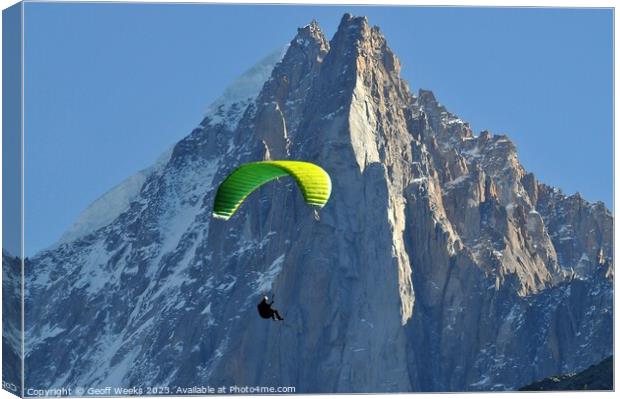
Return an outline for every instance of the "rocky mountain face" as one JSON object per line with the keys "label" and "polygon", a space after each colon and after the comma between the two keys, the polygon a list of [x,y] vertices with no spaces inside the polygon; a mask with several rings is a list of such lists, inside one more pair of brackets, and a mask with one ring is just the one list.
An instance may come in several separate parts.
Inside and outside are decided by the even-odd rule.
{"label": "rocky mountain face", "polygon": [[[540,182],[519,163],[515,146],[508,137],[484,132],[476,136],[467,124],[442,106],[430,91],[411,92],[399,74],[401,65],[380,31],[364,18],[346,14],[329,42],[315,21],[300,30],[257,94],[218,103],[195,130],[176,145],[159,166],[148,170],[140,187],[122,198],[125,205],[107,225],[77,234],[26,262],[25,347],[26,387],[168,386],[172,389],[202,385],[296,386],[296,392],[361,392],[513,390],[539,378],[580,370],[612,354],[613,217],[602,203],[590,204],[577,195],[569,196]],[[242,163],[265,159],[297,159],[318,163],[332,176],[333,190],[329,203],[317,213],[305,204],[292,179],[282,179],[253,193],[229,222],[211,217],[215,189],[227,174]],[[285,317],[283,324],[259,319],[255,307],[263,293],[276,293],[276,305]]]}

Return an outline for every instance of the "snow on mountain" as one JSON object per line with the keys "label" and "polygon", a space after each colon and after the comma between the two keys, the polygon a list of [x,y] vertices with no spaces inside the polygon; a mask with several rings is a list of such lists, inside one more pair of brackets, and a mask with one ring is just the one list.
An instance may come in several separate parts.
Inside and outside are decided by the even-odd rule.
{"label": "snow on mountain", "polygon": [[274,51],[265,57],[255,65],[246,71],[229,86],[224,91],[221,97],[214,101],[208,108],[205,116],[210,119],[213,124],[226,123],[230,129],[234,129],[248,104],[252,102],[258,95],[263,85],[269,78],[274,67],[282,58],[289,46],[285,46],[282,48]]}
{"label": "snow on mountain", "polygon": [[162,168],[169,160],[172,152],[172,148],[168,148],[157,160],[154,165],[138,172],[125,180],[104,194],[87,207],[79,216],[76,222],[67,229],[62,235],[55,246],[72,241],[91,233],[109,224],[128,208],[129,204],[136,198],[140,190],[148,177]]}
{"label": "snow on mountain", "polygon": [[[163,168],[169,160],[172,153],[172,148],[168,148],[157,160],[154,165],[131,176],[104,194],[87,207],[79,216],[76,222],[65,231],[55,245],[49,249],[61,244],[70,242],[93,232],[109,224],[128,208],[129,204],[136,199],[143,185],[149,176]],[[226,123],[230,129],[234,129],[247,106],[255,99],[266,80],[268,79],[275,64],[281,60],[288,46],[274,51],[246,71],[224,90],[223,94],[208,107],[205,115],[213,124]]]}

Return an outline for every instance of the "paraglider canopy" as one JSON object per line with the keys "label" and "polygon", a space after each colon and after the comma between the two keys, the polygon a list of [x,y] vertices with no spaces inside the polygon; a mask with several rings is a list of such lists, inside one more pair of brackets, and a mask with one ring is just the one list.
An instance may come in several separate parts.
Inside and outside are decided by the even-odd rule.
{"label": "paraglider canopy", "polygon": [[220,185],[216,194],[213,213],[214,217],[228,220],[237,210],[248,195],[261,186],[279,177],[290,176],[294,178],[303,195],[305,201],[310,205],[322,207],[327,203],[331,193],[331,180],[327,172],[317,165],[312,163],[300,161],[282,161],[264,161],[245,164],[233,171]]}

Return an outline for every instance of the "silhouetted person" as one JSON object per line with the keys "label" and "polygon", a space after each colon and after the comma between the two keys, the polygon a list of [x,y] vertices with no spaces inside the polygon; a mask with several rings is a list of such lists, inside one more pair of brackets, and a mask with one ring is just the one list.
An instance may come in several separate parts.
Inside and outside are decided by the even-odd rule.
{"label": "silhouetted person", "polygon": [[261,302],[257,305],[258,311],[261,317],[266,319],[270,318],[274,320],[284,320],[280,315],[277,310],[272,308],[272,305],[274,301],[268,302],[268,297],[264,296]]}

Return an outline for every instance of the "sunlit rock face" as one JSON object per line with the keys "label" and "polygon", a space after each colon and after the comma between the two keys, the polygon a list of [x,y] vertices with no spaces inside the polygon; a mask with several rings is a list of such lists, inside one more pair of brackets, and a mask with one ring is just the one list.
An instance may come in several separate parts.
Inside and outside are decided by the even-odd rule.
{"label": "sunlit rock face", "polygon": [[[539,182],[518,161],[517,150],[508,137],[485,132],[475,135],[467,123],[443,107],[429,90],[412,93],[400,76],[400,62],[377,27],[371,27],[366,18],[345,14],[331,42],[326,39],[316,21],[300,29],[285,51],[264,59],[210,108],[203,122],[155,165],[92,207],[64,241],[26,261],[26,386],[56,387],[240,385],[295,386],[297,392],[363,392],[511,390],[547,376],[580,370],[612,354],[612,292],[613,264],[612,215],[601,203],[591,204]],[[215,187],[239,164],[264,159],[295,159],[319,163],[332,176],[333,190],[329,203],[317,214],[305,203],[293,180],[282,179],[253,193],[229,222],[211,218]],[[277,323],[258,318],[255,305],[264,293],[272,293],[286,321]]]}

